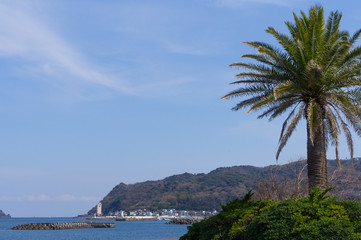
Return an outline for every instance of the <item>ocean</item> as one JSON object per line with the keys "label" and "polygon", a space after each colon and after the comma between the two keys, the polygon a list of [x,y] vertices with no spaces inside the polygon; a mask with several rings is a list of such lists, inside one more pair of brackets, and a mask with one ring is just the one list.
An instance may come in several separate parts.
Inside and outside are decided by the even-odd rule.
{"label": "ocean", "polygon": [[[82,229],[56,230],[11,230],[11,228],[20,224],[33,223],[60,222],[87,221],[83,219],[63,218],[19,218],[1,219],[0,217],[0,240],[148,240],[170,238],[178,238],[187,232],[187,225],[167,225],[165,221],[120,221],[116,222],[115,228],[104,228]],[[96,220],[102,222],[113,221],[115,220]]]}

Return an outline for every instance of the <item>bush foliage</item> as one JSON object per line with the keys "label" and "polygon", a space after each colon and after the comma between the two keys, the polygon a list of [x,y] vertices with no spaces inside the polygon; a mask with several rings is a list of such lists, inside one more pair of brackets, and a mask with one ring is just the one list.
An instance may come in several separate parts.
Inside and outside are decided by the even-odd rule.
{"label": "bush foliage", "polygon": [[261,200],[255,201],[250,198],[254,195],[250,192],[242,199],[237,199],[222,207],[222,211],[218,215],[214,216],[188,227],[188,233],[181,237],[180,240],[287,240],[291,239],[298,240],[330,239],[337,240],[352,240],[361,239],[361,203],[357,201],[345,200],[341,201],[327,195],[326,194],[330,189],[322,191],[318,188],[314,188],[310,193],[308,197],[284,200],[283,201]]}

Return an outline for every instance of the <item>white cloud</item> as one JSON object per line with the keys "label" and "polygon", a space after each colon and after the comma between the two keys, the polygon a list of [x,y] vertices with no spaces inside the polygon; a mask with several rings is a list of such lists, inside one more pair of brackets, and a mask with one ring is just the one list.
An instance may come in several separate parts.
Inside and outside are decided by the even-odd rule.
{"label": "white cloud", "polygon": [[[0,59],[20,59],[23,65],[17,64],[13,66],[21,75],[38,77],[48,79],[53,86],[59,86],[66,89],[72,96],[81,99],[89,99],[82,94],[87,92],[88,88],[83,87],[84,83],[101,96],[108,96],[108,92],[97,86],[104,86],[122,93],[138,96],[166,96],[177,87],[188,85],[189,81],[179,81],[174,79],[196,78],[192,76],[184,76],[184,71],[176,73],[172,70],[157,67],[171,60],[158,57],[164,52],[195,56],[211,55],[215,48],[205,45],[199,41],[193,41],[192,37],[186,41],[180,40],[176,36],[179,31],[185,31],[189,28],[179,26],[175,28],[173,22],[178,22],[178,18],[183,17],[177,15],[171,18],[178,10],[171,14],[165,9],[153,6],[153,12],[148,9],[151,5],[146,4],[142,9],[138,10],[139,4],[121,8],[116,4],[104,4],[98,3],[94,6],[106,8],[107,16],[101,15],[88,6],[83,6],[90,12],[94,12],[94,16],[99,17],[99,26],[114,28],[112,38],[119,38],[121,42],[114,43],[108,39],[109,47],[94,49],[95,55],[105,51],[111,56],[106,60],[109,65],[96,66],[87,53],[79,51],[79,46],[65,37],[58,29],[66,28],[60,20],[53,19],[49,13],[53,10],[49,1],[35,0],[30,3],[19,0],[0,0]],[[118,68],[115,64],[120,62],[112,62],[113,59],[121,59],[125,63]],[[90,24],[82,27],[86,29],[94,26]],[[169,70],[177,77],[169,77]],[[155,60],[149,61],[149,58],[154,59],[151,54],[156,55]],[[177,91],[179,93],[184,93],[185,88]],[[170,18],[169,22],[163,20]]]}
{"label": "white cloud", "polygon": [[101,72],[91,64],[70,44],[50,28],[41,20],[31,16],[29,8],[25,8],[20,4],[7,4],[3,2],[0,5],[0,56],[4,58],[13,57],[17,57],[36,64],[42,67],[38,68],[51,76],[59,76],[63,78],[69,78],[81,80],[108,87],[123,93],[132,94],[133,90],[128,85],[126,81]]}
{"label": "white cloud", "polygon": [[18,198],[19,199],[23,201],[50,201],[51,199],[50,197],[44,194],[36,196],[30,195]]}

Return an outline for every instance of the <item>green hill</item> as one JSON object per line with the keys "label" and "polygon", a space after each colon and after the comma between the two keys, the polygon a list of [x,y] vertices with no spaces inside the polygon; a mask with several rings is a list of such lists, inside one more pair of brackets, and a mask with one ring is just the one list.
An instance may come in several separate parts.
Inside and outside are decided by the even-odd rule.
{"label": "green hill", "polygon": [[[307,168],[305,168],[305,161],[299,161],[283,165],[263,167],[243,166],[225,167],[216,169],[207,174],[193,174],[187,173],[171,176],[161,180],[153,181],[149,181],[133,184],[127,184],[121,183],[113,188],[109,194],[102,199],[103,211],[105,214],[122,210],[146,209],[151,210],[167,209],[171,208],[189,210],[219,210],[221,205],[238,197],[241,197],[250,190],[260,190],[259,197],[278,194],[280,198],[292,196],[296,184],[298,184],[300,195],[306,188],[307,184],[306,180],[299,181],[306,178]],[[354,199],[361,199],[360,191],[361,189],[361,159],[354,160],[354,168],[351,168],[350,161],[342,161],[342,169],[336,169],[336,161],[329,161],[329,167],[330,185],[337,187],[333,192],[343,198]],[[95,207],[87,213],[92,215],[95,211]],[[269,194],[264,192],[269,190]]]}

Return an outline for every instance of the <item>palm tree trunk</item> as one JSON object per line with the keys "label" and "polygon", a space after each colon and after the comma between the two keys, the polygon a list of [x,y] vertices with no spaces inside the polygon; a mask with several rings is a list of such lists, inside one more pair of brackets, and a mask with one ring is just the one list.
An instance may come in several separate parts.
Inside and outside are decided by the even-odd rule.
{"label": "palm tree trunk", "polygon": [[307,122],[307,158],[308,170],[309,190],[317,186],[323,189],[327,188],[327,168],[326,153],[325,138],[323,118],[321,119],[323,120],[317,121],[319,123],[315,130],[314,135],[315,133],[313,142],[311,141],[310,134],[310,127]]}

